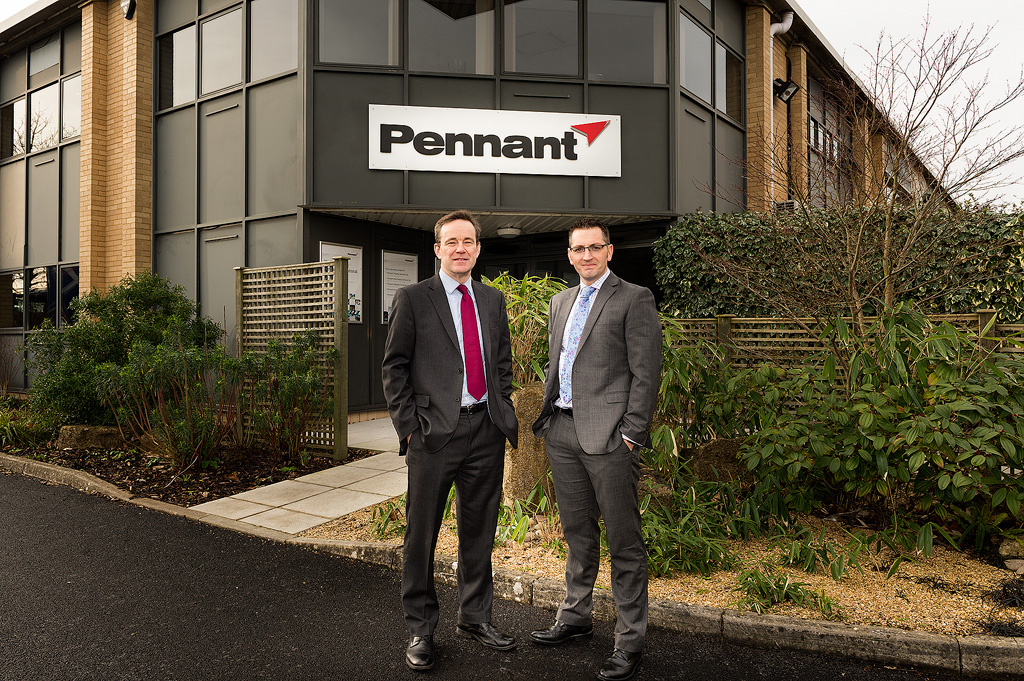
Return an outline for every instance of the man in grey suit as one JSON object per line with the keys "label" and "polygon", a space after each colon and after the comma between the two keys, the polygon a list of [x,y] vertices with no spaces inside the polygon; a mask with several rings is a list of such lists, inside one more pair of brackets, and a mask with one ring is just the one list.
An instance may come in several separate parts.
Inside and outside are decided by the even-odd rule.
{"label": "man in grey suit", "polygon": [[493,586],[491,558],[502,488],[505,440],[517,443],[518,425],[510,397],[512,376],[510,332],[504,297],[498,290],[471,280],[471,273],[480,252],[480,227],[474,216],[465,210],[444,215],[435,225],[435,253],[441,262],[438,275],[398,290],[394,298],[382,368],[383,388],[408,467],[407,522],[403,548],[402,604],[411,638],[405,652],[408,667],[423,672],[435,664],[434,632],[440,614],[433,576],[433,556],[449,492],[455,484],[459,548],[457,579],[460,604],[456,633],[474,639],[494,650],[514,649],[515,641],[491,625]]}
{"label": "man in grey suit", "polygon": [[613,653],[598,670],[598,679],[613,681],[632,678],[639,664],[648,620],[647,556],[641,530],[637,489],[640,447],[649,445],[648,435],[660,382],[661,356],[660,324],[651,290],[621,280],[607,268],[614,251],[607,228],[596,220],[582,219],[570,228],[568,256],[581,278],[581,285],[557,294],[551,301],[549,315],[549,354],[542,411],[532,430],[544,438],[551,466],[562,527],[569,549],[566,570],[566,594],[552,627],[530,634],[536,644],[555,645],[592,636],[592,601],[600,554],[599,514],[604,517],[610,551],[612,591],[618,610]]}

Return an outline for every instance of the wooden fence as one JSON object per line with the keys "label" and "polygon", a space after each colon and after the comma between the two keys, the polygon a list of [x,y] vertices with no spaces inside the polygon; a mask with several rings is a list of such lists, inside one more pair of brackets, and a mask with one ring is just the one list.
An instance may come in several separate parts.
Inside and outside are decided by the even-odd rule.
{"label": "wooden fence", "polygon": [[[821,327],[813,319],[803,319],[798,321],[775,318],[741,318],[730,315],[720,315],[714,318],[679,320],[685,345],[693,345],[702,340],[717,343],[733,366],[742,367],[767,361],[786,367],[801,365],[826,348],[818,338]],[[934,315],[929,318],[936,322],[947,321],[959,329],[979,334],[991,320],[996,311],[983,310],[976,313],[955,315]],[[1024,324],[997,324],[989,332],[988,337],[998,340],[1024,333]],[[1001,342],[998,347],[1002,352],[1024,354],[1024,349]]]}
{"label": "wooden fence", "polygon": [[236,268],[236,305],[239,355],[244,351],[265,352],[270,341],[276,339],[289,341],[297,334],[312,330],[316,332],[321,350],[337,347],[337,362],[327,363],[328,380],[333,383],[334,417],[315,422],[305,435],[304,444],[311,448],[331,450],[335,459],[346,459],[348,446],[347,418],[348,408],[348,334],[347,309],[344,304],[348,297],[348,258],[336,258],[332,261],[263,268]]}

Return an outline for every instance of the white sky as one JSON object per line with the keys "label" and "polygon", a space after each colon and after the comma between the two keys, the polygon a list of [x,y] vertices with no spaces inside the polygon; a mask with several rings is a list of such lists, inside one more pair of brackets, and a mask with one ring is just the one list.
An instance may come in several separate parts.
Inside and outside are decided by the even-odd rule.
{"label": "white sky", "polygon": [[[1024,33],[1024,3],[1019,0],[986,0],[971,3],[960,0],[859,0],[853,3],[830,0],[795,0],[825,38],[846,61],[851,70],[859,75],[870,62],[863,48],[874,49],[882,31],[894,38],[920,38],[924,17],[930,15],[929,35],[974,27],[974,35],[980,35],[991,26],[988,47],[995,51],[984,63],[983,69],[988,69],[993,99],[1005,91],[1007,82],[1019,82],[1024,65],[1024,50],[1021,46],[1021,37]],[[1009,166],[1008,174],[1017,180],[1011,184],[980,197],[998,202],[1018,203],[1024,201],[1024,158]],[[1019,100],[1001,113],[1000,123],[1007,127],[1024,123],[1024,101]],[[979,72],[976,77],[981,78],[985,73]]]}
{"label": "white sky", "polygon": [[[882,30],[896,38],[919,36],[924,15],[931,14],[931,31],[946,31],[973,26],[980,32],[992,26],[990,47],[996,50],[987,63],[994,95],[1004,90],[1007,81],[1017,82],[1024,67],[1024,51],[1021,47],[1021,37],[1024,33],[1024,3],[1019,0],[986,0],[972,3],[961,0],[859,0],[854,3],[831,0],[795,0],[855,72],[865,67],[869,61],[861,47],[874,48]],[[1008,172],[1017,181],[983,198],[1016,203],[1024,201],[1024,158],[1012,166]],[[0,0],[0,22],[31,4],[35,0]],[[1024,101],[1020,101],[1003,112],[1002,119],[1008,127],[1024,120]],[[973,7],[980,10],[972,14]]]}

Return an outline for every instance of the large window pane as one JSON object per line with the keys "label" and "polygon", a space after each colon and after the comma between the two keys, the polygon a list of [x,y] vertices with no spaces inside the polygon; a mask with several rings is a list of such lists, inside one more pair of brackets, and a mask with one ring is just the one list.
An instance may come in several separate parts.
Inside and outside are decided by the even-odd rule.
{"label": "large window pane", "polygon": [[681,85],[694,94],[707,101],[711,101],[712,70],[711,65],[711,37],[700,28],[684,14],[680,18],[680,36],[682,45],[680,51],[680,69]]}
{"label": "large window pane", "polygon": [[21,95],[26,91],[27,77],[26,51],[22,49],[9,56],[0,58],[0,102],[5,102]]}
{"label": "large window pane", "polygon": [[251,33],[250,80],[257,80],[297,68],[298,60],[298,4],[293,0],[254,0],[251,4]]}
{"label": "large window pane", "polygon": [[28,289],[28,299],[29,329],[35,329],[40,328],[44,320],[49,320],[56,326],[56,318],[58,298],[57,270],[55,266],[33,268],[28,271],[29,284]]}
{"label": "large window pane", "polygon": [[493,74],[493,39],[494,5],[493,0],[463,0],[454,2],[443,0],[410,0],[409,11],[410,53],[409,62],[411,70],[457,73]]}
{"label": "large window pane", "polygon": [[743,74],[742,61],[721,45],[716,44],[716,108],[738,121],[742,121],[743,107]]}
{"label": "large window pane", "polygon": [[81,75],[67,80],[62,83],[62,127],[61,138],[66,139],[79,136],[81,132]]}
{"label": "large window pane", "polygon": [[240,83],[242,79],[242,54],[243,36],[242,25],[243,15],[241,10],[235,10],[202,24],[200,48],[201,54],[201,94],[207,94]]}
{"label": "large window pane", "polygon": [[196,26],[191,26],[160,39],[159,48],[160,73],[159,98],[159,108],[163,109],[194,100],[196,96]]}
{"label": "large window pane", "polygon": [[63,31],[63,50],[62,73],[64,75],[77,72],[81,70],[82,42],[82,27],[81,23],[76,23],[67,27]]}
{"label": "large window pane", "polygon": [[649,83],[666,83],[667,46],[666,25],[666,6],[664,1],[636,0],[590,0],[588,12],[588,77],[592,80]]}
{"label": "large window pane", "polygon": [[522,0],[505,6],[505,69],[511,72],[565,75],[574,76],[579,74],[578,3],[574,0]]}
{"label": "large window pane", "polygon": [[79,297],[79,265],[60,268],[60,326],[65,326],[74,322],[74,312],[71,307],[71,302]]}
{"label": "large window pane", "polygon": [[33,152],[53,147],[58,143],[60,134],[59,121],[59,84],[55,83],[30,95],[29,128],[29,147],[28,151]]}
{"label": "large window pane", "polygon": [[26,204],[26,181],[25,160],[0,166],[0,268],[7,269],[21,268],[24,264]]}
{"label": "large window pane", "polygon": [[24,324],[24,271],[19,271],[0,274],[0,327],[22,329]]}
{"label": "large window pane", "polygon": [[16,155],[25,153],[27,144],[26,133],[26,99],[21,99],[0,108],[0,160]]}
{"label": "large window pane", "polygon": [[399,5],[398,0],[377,0],[370,2],[363,0],[319,0],[319,58],[320,62],[395,66],[399,64]]}
{"label": "large window pane", "polygon": [[59,75],[58,65],[60,56],[60,32],[55,32],[47,38],[32,45],[29,52],[29,71],[30,87],[35,87],[51,80],[56,79]]}

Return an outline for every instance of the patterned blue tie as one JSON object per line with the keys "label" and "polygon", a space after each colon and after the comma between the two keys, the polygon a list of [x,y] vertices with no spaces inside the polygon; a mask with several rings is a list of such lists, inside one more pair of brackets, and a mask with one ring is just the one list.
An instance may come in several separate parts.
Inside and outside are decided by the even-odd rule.
{"label": "patterned blue tie", "polygon": [[561,365],[559,373],[560,397],[563,404],[571,404],[572,398],[572,370],[580,339],[589,311],[591,297],[596,290],[594,286],[586,286],[581,289],[580,299],[575,313],[571,321],[564,360]]}

